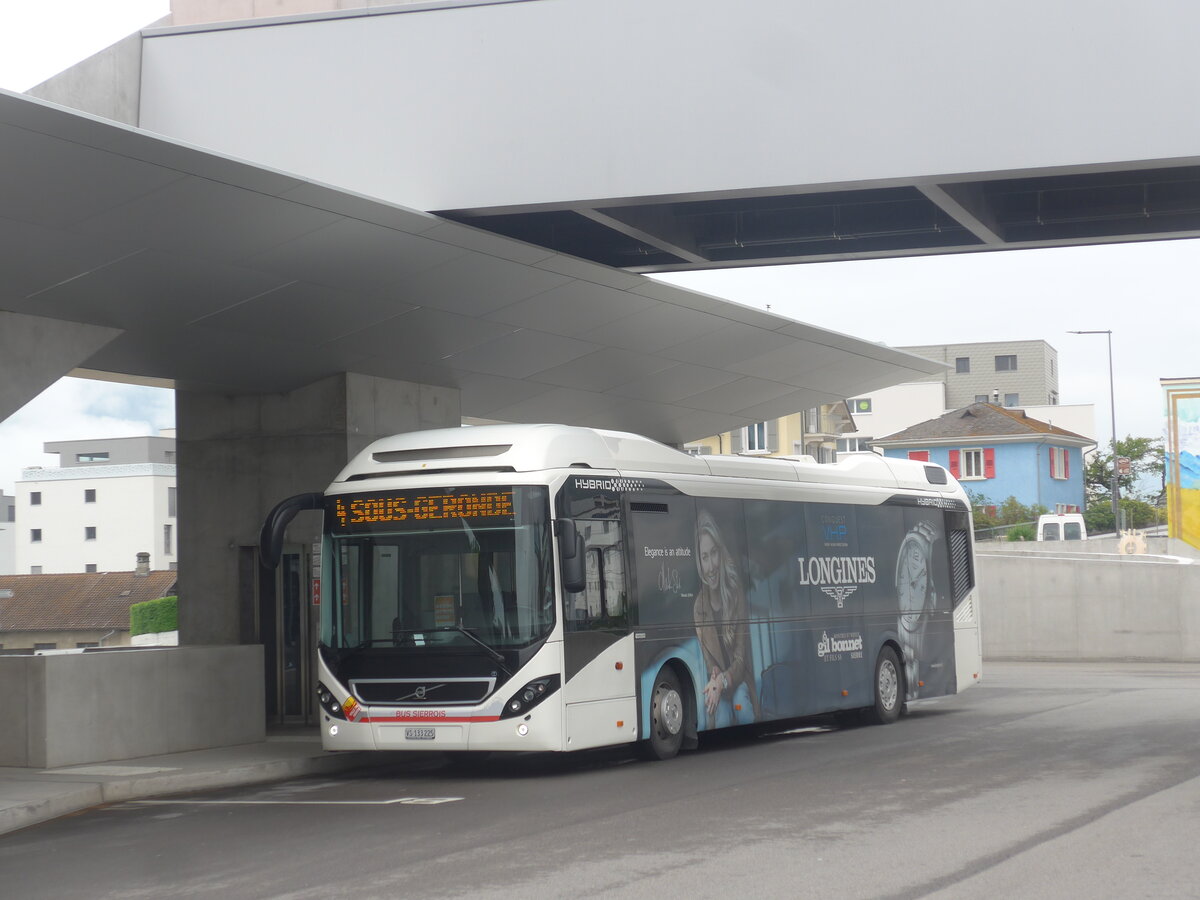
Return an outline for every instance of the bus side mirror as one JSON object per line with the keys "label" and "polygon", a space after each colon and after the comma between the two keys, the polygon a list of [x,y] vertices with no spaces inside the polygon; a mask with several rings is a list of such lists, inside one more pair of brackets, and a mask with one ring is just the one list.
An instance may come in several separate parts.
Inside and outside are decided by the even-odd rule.
{"label": "bus side mirror", "polygon": [[307,493],[288,498],[275,506],[268,515],[261,530],[259,543],[260,549],[259,559],[261,567],[271,570],[278,566],[282,553],[285,532],[288,525],[298,512],[306,510],[318,510],[323,508],[325,496],[321,493]]}
{"label": "bus side mirror", "polygon": [[586,585],[585,568],[585,558],[583,537],[579,534],[574,521],[569,519],[559,519],[556,523],[556,532],[559,546],[561,577],[564,590],[571,593],[577,593],[583,591]]}

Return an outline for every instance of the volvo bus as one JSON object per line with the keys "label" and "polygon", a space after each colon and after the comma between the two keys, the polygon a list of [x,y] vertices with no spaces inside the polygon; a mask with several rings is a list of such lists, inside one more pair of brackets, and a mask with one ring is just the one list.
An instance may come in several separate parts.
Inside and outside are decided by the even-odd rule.
{"label": "volvo bus", "polygon": [[892,723],[910,702],[955,694],[981,679],[981,655],[970,510],[963,488],[938,465],[865,454],[822,465],[809,458],[696,457],[634,434],[555,425],[493,425],[415,432],[376,441],[350,462],[324,493],[295,496],[277,506],[263,527],[262,552],[268,566],[278,555],[287,520],[302,508],[323,512],[317,687],[323,744],[329,750],[564,751],[637,743],[650,758],[667,759],[709,731],[858,709],[875,723]]}

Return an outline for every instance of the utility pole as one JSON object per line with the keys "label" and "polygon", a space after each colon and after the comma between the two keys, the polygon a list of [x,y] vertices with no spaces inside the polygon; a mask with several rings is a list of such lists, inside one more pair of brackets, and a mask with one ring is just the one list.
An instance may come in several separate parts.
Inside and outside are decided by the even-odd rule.
{"label": "utility pole", "polygon": [[1117,469],[1117,437],[1115,413],[1115,398],[1111,330],[1085,330],[1068,332],[1075,334],[1103,334],[1107,336],[1108,344],[1108,360],[1110,387],[1110,403],[1112,438],[1112,471],[1111,494],[1112,509],[1114,517],[1114,535],[1120,530],[1119,484]]}

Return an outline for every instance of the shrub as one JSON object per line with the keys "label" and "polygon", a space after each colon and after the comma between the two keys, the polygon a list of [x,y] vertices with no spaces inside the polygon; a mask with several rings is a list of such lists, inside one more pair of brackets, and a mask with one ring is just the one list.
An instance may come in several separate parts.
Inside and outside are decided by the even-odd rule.
{"label": "shrub", "polygon": [[132,636],[150,633],[170,632],[178,630],[178,609],[177,596],[169,596],[133,604],[130,608],[130,630]]}
{"label": "shrub", "polygon": [[1008,530],[1007,535],[1007,540],[1011,542],[1022,541],[1034,541],[1036,536],[1034,526],[1030,525],[1018,525]]}

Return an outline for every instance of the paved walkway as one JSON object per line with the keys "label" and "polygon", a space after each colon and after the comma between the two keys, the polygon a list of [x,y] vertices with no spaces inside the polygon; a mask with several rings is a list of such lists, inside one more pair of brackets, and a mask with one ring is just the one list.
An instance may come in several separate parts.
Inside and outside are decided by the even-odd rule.
{"label": "paved walkway", "polygon": [[151,796],[242,785],[334,772],[381,762],[378,754],[359,752],[326,752],[321,749],[320,738],[314,729],[275,732],[259,743],[44,770],[32,768],[0,767],[0,835],[12,831],[95,806]]}

